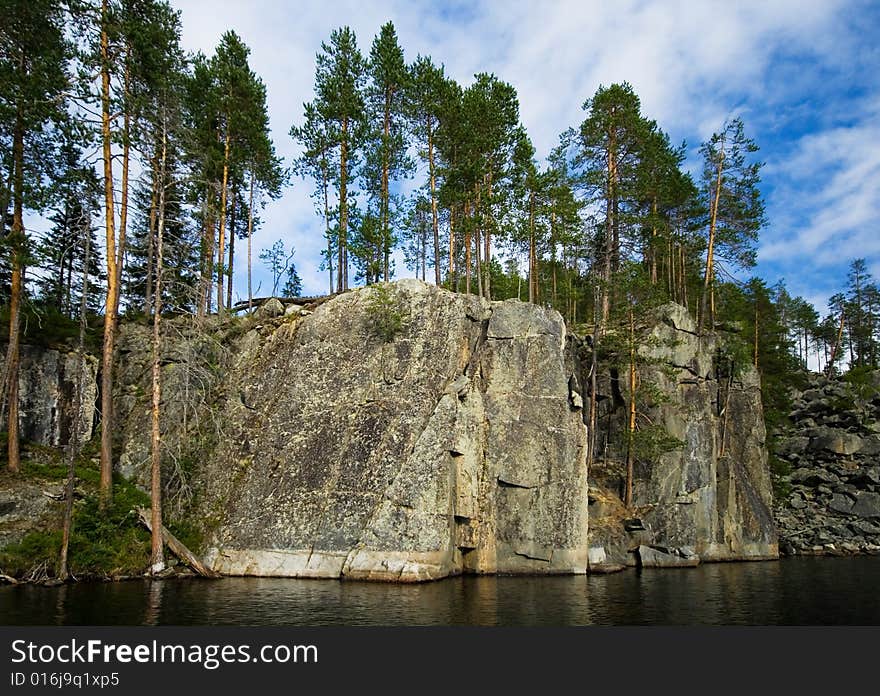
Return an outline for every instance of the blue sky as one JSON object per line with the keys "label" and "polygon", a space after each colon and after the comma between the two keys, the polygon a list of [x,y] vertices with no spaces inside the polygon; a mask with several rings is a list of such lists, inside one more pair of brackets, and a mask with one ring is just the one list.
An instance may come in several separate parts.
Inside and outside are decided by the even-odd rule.
{"label": "blue sky", "polygon": [[[464,85],[479,71],[492,72],[518,89],[522,120],[543,158],[564,130],[583,121],[582,103],[601,85],[627,80],[641,98],[644,115],[657,120],[675,142],[688,141],[691,167],[697,168],[697,147],[731,115],[742,116],[748,135],[757,141],[764,166],[762,185],[769,223],[761,237],[757,273],[772,283],[784,277],[791,293],[804,296],[824,312],[826,299],[844,284],[848,261],[864,256],[876,279],[880,274],[880,3],[838,0],[687,1],[431,2],[294,2],[258,0],[217,3],[213,0],[172,0],[182,13],[184,48],[211,54],[223,30],[234,29],[252,49],[251,64],[267,85],[272,131],[277,151],[289,162],[298,152],[287,134],[291,125],[302,121],[302,103],[312,99],[315,55],[334,27],[351,25],[365,53],[382,23],[393,20],[408,61],[419,53],[430,55]],[[307,294],[326,291],[326,274],[318,271],[322,227],[309,198],[312,184],[295,178],[283,198],[266,206],[263,228],[254,239],[257,250],[280,238],[297,248],[297,261]],[[410,274],[398,261],[398,278]],[[235,289],[245,293],[243,272]]]}

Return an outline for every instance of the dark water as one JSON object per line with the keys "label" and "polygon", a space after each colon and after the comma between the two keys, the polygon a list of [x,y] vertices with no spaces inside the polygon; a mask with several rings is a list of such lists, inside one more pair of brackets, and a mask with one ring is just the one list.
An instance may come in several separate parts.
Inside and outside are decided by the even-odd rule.
{"label": "dark water", "polygon": [[786,559],[778,562],[710,564],[691,569],[629,571],[607,576],[521,577],[463,577],[418,586],[311,580],[240,578],[85,584],[53,588],[0,586],[0,624],[78,625],[141,624],[216,625],[629,625],[641,624],[880,625],[880,557]]}

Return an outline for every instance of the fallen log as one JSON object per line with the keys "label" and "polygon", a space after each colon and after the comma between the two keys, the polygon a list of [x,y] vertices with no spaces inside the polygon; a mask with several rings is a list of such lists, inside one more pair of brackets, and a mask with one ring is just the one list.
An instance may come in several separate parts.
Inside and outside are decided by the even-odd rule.
{"label": "fallen log", "polygon": [[[207,567],[179,540],[163,525],[161,530],[164,543],[174,554],[188,565],[200,576],[214,578],[220,577],[220,574]],[[152,532],[152,525],[150,511],[144,508],[136,508],[140,519],[147,529]]]}

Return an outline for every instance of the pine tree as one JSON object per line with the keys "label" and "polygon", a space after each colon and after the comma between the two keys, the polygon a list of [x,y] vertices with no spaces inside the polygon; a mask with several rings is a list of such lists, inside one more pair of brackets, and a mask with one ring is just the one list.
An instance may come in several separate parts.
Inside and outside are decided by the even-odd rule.
{"label": "pine tree", "polygon": [[407,111],[411,120],[412,130],[418,145],[419,155],[428,165],[428,182],[432,223],[435,284],[439,286],[442,280],[440,260],[442,255],[440,245],[438,201],[437,133],[441,117],[446,83],[443,67],[436,67],[429,57],[418,56],[410,68],[410,74],[406,96]]}
{"label": "pine tree", "polygon": [[47,188],[46,176],[51,173],[54,153],[58,146],[57,131],[52,126],[64,120],[64,95],[68,85],[66,69],[70,49],[64,38],[62,9],[60,4],[46,0],[7,0],[3,8],[4,26],[4,44],[0,59],[0,132],[8,133],[11,147],[11,179],[12,224],[2,243],[11,268],[9,311],[9,339],[4,374],[4,389],[8,414],[8,469],[16,473],[20,466],[18,418],[20,311],[25,284],[26,267],[31,259],[31,244],[24,226],[24,210],[44,210]]}
{"label": "pine tree", "polygon": [[624,82],[606,87],[600,86],[595,95],[584,103],[583,108],[589,114],[580,127],[579,151],[576,162],[583,168],[583,177],[590,200],[601,204],[604,209],[604,218],[601,235],[602,242],[601,263],[601,320],[603,325],[609,320],[612,302],[612,276],[619,269],[623,255],[622,248],[629,241],[623,238],[631,232],[627,227],[629,208],[637,194],[636,183],[642,148],[651,125],[641,115],[639,99],[629,84]]}
{"label": "pine tree", "polygon": [[735,268],[749,268],[755,265],[757,233],[765,223],[764,207],[759,188],[761,162],[749,162],[749,156],[759,149],[754,141],[745,137],[742,119],[736,118],[725,123],[722,129],[701,146],[700,151],[703,158],[702,193],[705,207],[708,211],[708,234],[699,325],[714,325],[716,311],[714,293],[718,260],[725,261]]}
{"label": "pine tree", "polygon": [[382,238],[382,274],[385,281],[389,280],[391,250],[394,244],[394,235],[391,227],[392,217],[391,205],[392,201],[391,184],[412,168],[406,153],[408,145],[404,128],[404,97],[409,77],[402,49],[399,44],[393,23],[389,22],[382,26],[372,45],[368,65],[370,80],[367,90],[368,102],[373,115],[375,133],[372,148],[380,170],[378,193]]}
{"label": "pine tree", "polygon": [[35,256],[45,273],[37,282],[41,301],[48,307],[70,318],[77,317],[80,310],[84,272],[89,279],[90,288],[84,303],[89,311],[97,312],[101,301],[96,295],[103,278],[96,254],[91,253],[86,267],[84,237],[90,237],[89,249],[97,249],[96,228],[92,220],[100,213],[100,183],[94,168],[83,161],[81,152],[72,141],[72,135],[66,134],[53,184],[56,201],[49,219],[53,224],[51,230],[39,243]]}
{"label": "pine tree", "polygon": [[337,249],[338,253],[337,264],[338,271],[337,291],[348,290],[348,254],[347,243],[349,228],[349,187],[351,172],[356,162],[358,152],[361,147],[365,128],[364,117],[365,108],[364,87],[367,65],[357,46],[354,32],[348,27],[332,31],[329,43],[322,43],[322,51],[318,54],[315,80],[316,106],[320,115],[331,127],[327,130],[333,137],[334,145],[338,150],[339,173],[338,178],[339,223]]}
{"label": "pine tree", "polygon": [[334,250],[338,245],[337,232],[334,223],[338,216],[338,209],[336,205],[331,205],[331,189],[335,189],[337,184],[338,167],[334,157],[334,136],[329,132],[330,125],[321,115],[314,103],[306,103],[304,107],[305,118],[302,126],[291,126],[290,135],[303,149],[302,153],[294,162],[293,171],[304,178],[312,178],[316,184],[312,194],[316,210],[323,220],[326,249],[322,252],[323,262],[329,274],[329,294],[334,292],[333,259]]}

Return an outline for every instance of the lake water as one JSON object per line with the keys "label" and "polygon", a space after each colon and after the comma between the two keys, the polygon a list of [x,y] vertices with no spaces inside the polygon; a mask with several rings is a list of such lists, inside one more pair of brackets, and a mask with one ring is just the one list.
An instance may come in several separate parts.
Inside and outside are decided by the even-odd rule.
{"label": "lake water", "polygon": [[199,625],[640,625],[742,624],[761,625],[880,625],[880,557],[794,558],[775,562],[706,564],[692,569],[631,569],[614,575],[542,577],[461,577],[420,585],[400,585],[314,580],[243,578],[196,580],[134,581],[118,583],[84,583],[52,588],[25,586],[0,586],[0,624],[73,625],[148,624]]}

